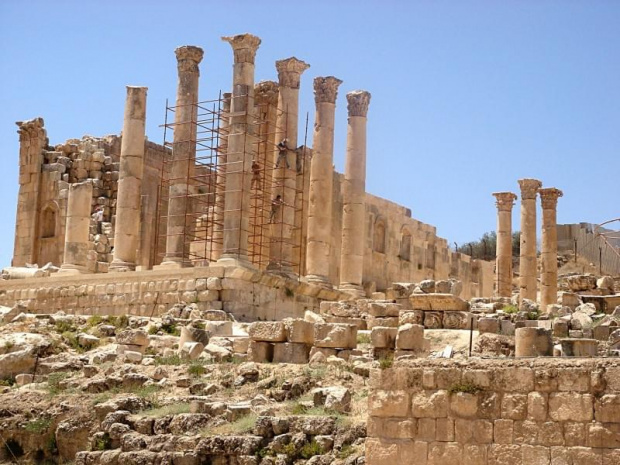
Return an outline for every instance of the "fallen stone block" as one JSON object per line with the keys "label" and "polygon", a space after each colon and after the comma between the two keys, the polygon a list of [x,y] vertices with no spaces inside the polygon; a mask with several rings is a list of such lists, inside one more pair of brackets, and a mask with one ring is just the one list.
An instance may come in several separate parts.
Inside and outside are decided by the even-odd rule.
{"label": "fallen stone block", "polygon": [[420,351],[424,350],[424,327],[420,325],[406,324],[399,327],[397,334],[395,347],[400,350]]}
{"label": "fallen stone block", "polygon": [[398,328],[382,327],[374,327],[371,331],[371,343],[373,347],[378,348],[383,348],[394,349],[396,342],[396,337],[399,330]]}
{"label": "fallen stone block", "polygon": [[255,322],[249,325],[248,334],[253,341],[272,342],[285,342],[287,334],[285,326],[283,322],[273,321],[275,322]]}
{"label": "fallen stone block", "polygon": [[316,347],[335,348],[345,349],[346,348],[356,348],[357,344],[357,329],[355,325],[345,324],[333,324],[328,323],[324,324],[315,324],[314,329],[314,344]]}
{"label": "fallen stone block", "polygon": [[310,345],[299,343],[277,343],[273,345],[273,362],[276,363],[305,364],[309,362]]}

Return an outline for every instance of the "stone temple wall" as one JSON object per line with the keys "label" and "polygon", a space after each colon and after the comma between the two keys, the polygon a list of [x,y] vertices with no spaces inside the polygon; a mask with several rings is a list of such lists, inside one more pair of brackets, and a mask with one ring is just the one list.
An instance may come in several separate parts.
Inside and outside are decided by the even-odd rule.
{"label": "stone temple wall", "polygon": [[399,463],[414,463],[418,465],[534,465],[561,465],[584,464],[610,465],[620,463],[620,361],[611,359],[556,360],[540,358],[525,360],[475,360],[454,362],[423,360],[395,366],[384,370],[374,370],[372,374],[365,462],[369,465],[393,465]]}
{"label": "stone temple wall", "polygon": [[319,311],[320,301],[346,299],[349,295],[334,291],[260,272],[231,267],[212,266],[176,270],[173,277],[168,270],[158,270],[89,275],[55,275],[51,277],[4,281],[0,281],[0,305],[11,307],[19,302],[32,313],[52,313],[60,311],[73,314],[98,315],[121,315],[160,316],[175,304],[193,304],[200,310],[223,310],[230,313],[239,321],[278,320],[289,317],[302,319],[306,310]]}

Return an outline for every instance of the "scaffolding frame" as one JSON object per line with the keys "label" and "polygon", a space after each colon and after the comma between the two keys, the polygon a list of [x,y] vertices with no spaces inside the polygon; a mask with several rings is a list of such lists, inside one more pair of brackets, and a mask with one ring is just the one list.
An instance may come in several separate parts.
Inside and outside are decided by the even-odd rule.
{"label": "scaffolding frame", "polygon": [[[295,187],[287,186],[283,169],[277,167],[278,150],[276,136],[286,134],[288,112],[268,103],[255,103],[254,94],[229,96],[230,108],[234,108],[233,99],[245,99],[248,103],[245,111],[232,113],[228,108],[226,99],[220,91],[218,98],[190,104],[195,107],[196,120],[189,122],[192,126],[190,140],[174,141],[175,126],[188,123],[173,121],[178,107],[166,104],[163,128],[163,146],[172,152],[162,163],[156,213],[156,237],[153,263],[160,264],[165,254],[167,241],[181,236],[183,244],[183,263],[187,266],[206,266],[221,257],[224,234],[247,232],[247,258],[257,269],[277,272],[287,269],[300,276],[303,272],[303,226],[305,214],[305,182],[296,182]],[[240,214],[238,223],[225,230],[224,217],[227,213],[225,202],[226,195],[240,194],[242,199],[249,198],[247,230]],[[228,138],[231,134],[230,118],[244,116],[243,153],[234,154],[242,161],[229,161]],[[293,216],[300,224],[284,223],[283,207],[273,215],[275,191],[283,192],[295,199]],[[182,214],[182,232],[168,232],[167,224],[169,220],[168,205],[175,198],[184,202],[185,210]],[[305,179],[307,164],[307,117],[304,143],[296,152],[301,159],[296,176]],[[293,253],[290,261],[274,262],[270,252],[274,247],[280,250],[289,245]],[[175,158],[175,146],[188,143],[196,149],[188,150],[188,157],[184,159]],[[233,190],[226,182],[226,177],[241,174],[241,189]],[[182,175],[172,175],[174,163],[185,163],[188,167]],[[183,192],[174,187],[180,184],[189,186]],[[291,231],[290,238],[282,233],[286,228]],[[277,121],[285,121],[285,127],[277,127]],[[242,254],[239,248],[236,253],[239,258]],[[227,249],[228,256],[236,252]]]}

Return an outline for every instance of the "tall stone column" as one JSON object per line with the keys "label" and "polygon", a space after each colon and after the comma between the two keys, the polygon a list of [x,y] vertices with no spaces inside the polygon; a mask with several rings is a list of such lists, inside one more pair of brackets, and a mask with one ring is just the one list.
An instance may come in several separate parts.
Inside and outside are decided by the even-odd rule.
{"label": "tall stone column", "polygon": [[541,256],[542,260],[541,277],[541,309],[547,312],[547,306],[557,302],[557,280],[558,276],[557,257],[557,202],[559,197],[563,196],[563,192],[555,188],[545,188],[539,190],[542,206],[542,233]]}
{"label": "tall stone column", "polygon": [[279,79],[279,90],[276,144],[286,140],[286,161],[278,156],[280,151],[277,147],[276,162],[272,194],[275,199],[279,194],[283,203],[272,219],[270,257],[268,269],[288,274],[292,274],[294,230],[295,226],[295,209],[297,185],[297,151],[299,93],[301,74],[311,66],[297,58],[293,57],[275,62]]}
{"label": "tall stone column", "polygon": [[496,238],[496,295],[502,297],[511,297],[512,291],[512,278],[513,274],[512,263],[512,208],[517,197],[514,193],[508,192],[500,192],[492,194],[496,199],[496,205],[498,210]]}
{"label": "tall stone column", "polygon": [[89,231],[93,190],[92,182],[90,180],[70,185],[68,195],[66,225],[63,264],[58,272],[74,274],[87,273],[87,267],[89,244]]}
{"label": "tall stone column", "polygon": [[175,50],[177,60],[178,78],[177,94],[176,99],[173,144],[173,158],[171,166],[169,186],[168,215],[166,233],[166,253],[161,266],[166,267],[179,267],[190,266],[190,262],[185,255],[185,229],[191,226],[187,222],[187,216],[191,208],[191,203],[188,197],[190,186],[190,179],[194,168],[196,149],[196,133],[199,69],[199,64],[203,57],[203,50],[195,46],[182,46]]}
{"label": "tall stone column", "polygon": [[527,299],[531,300],[535,302],[537,299],[537,285],[536,232],[536,199],[537,193],[542,185],[541,181],[534,179],[522,179],[518,181],[521,189],[521,221],[520,244],[520,276],[519,280],[520,294],[520,300]]}
{"label": "tall stone column", "polygon": [[315,78],[314,87],[316,111],[313,140],[313,158],[310,170],[310,183],[308,213],[308,231],[306,263],[308,281],[326,287],[331,287],[330,278],[330,257],[332,245],[332,207],[333,163],[335,107],[338,88],[342,81],[332,76]]}
{"label": "tall stone column", "polygon": [[228,145],[228,141],[231,101],[232,93],[224,93],[222,97],[222,105],[219,129],[219,143],[217,157],[216,194],[214,210],[213,227],[210,261],[218,261],[221,257],[223,246],[223,228],[224,214],[225,192],[226,168]]}
{"label": "tall stone column", "polygon": [[110,266],[110,271],[135,270],[140,229],[141,186],[143,170],[145,143],[146,100],[147,88],[127,86],[127,95],[125,107],[122,137],[115,226],[113,260]]}
{"label": "tall stone column", "polygon": [[366,166],[366,135],[367,113],[371,95],[368,91],[354,91],[347,94],[348,110],[347,144],[343,193],[343,220],[340,275],[340,289],[348,291],[357,296],[364,296],[362,285],[366,224],[365,219],[365,188]]}
{"label": "tall stone column", "polygon": [[232,115],[230,121],[226,166],[223,251],[218,263],[225,265],[244,266],[251,266],[248,257],[248,246],[250,211],[250,198],[253,133],[253,111],[255,56],[261,40],[250,33],[221,38],[231,45],[234,54],[233,77],[233,89],[231,103]]}

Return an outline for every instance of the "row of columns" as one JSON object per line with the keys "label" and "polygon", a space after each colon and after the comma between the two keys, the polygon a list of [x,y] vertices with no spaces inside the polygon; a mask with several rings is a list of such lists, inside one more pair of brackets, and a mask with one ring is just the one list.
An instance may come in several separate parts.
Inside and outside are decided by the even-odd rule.
{"label": "row of columns", "polygon": [[[561,190],[554,188],[542,188],[542,183],[535,179],[520,179],[519,182],[521,197],[520,221],[521,225],[519,266],[520,270],[519,285],[519,300],[527,299],[537,301],[537,264],[536,203],[537,195],[541,196],[542,210],[541,277],[540,306],[545,311],[548,305],[556,303],[557,297],[557,199],[563,195]],[[512,290],[512,208],[517,197],[513,192],[499,192],[494,194],[498,211],[497,224],[496,268],[496,295],[510,298]]]}
{"label": "row of columns", "polygon": [[[225,169],[225,192],[215,193],[223,198],[224,211],[216,212],[223,221],[223,229],[215,232],[222,237],[223,246],[218,252],[219,264],[249,266],[248,249],[251,179],[243,170],[252,164],[251,156],[254,79],[254,60],[261,39],[250,34],[221,38],[232,46],[234,57],[232,94],[225,94],[225,113],[232,116],[223,123],[228,126],[228,136],[222,142],[223,158],[222,177]],[[160,268],[187,266],[184,235],[187,224],[189,183],[195,163],[199,65],[203,57],[203,50],[193,45],[176,48],[178,79],[166,232],[166,252]],[[342,81],[332,76],[314,78],[314,88],[316,108],[313,161],[311,165],[308,216],[307,275],[309,281],[330,288],[330,257],[333,251],[332,238],[332,200],[335,108],[338,88]],[[344,196],[340,288],[361,296],[364,250],[366,143],[366,118],[371,94],[365,91],[354,91],[347,94],[348,110],[347,144],[343,192]],[[110,271],[135,270],[140,229],[139,219],[141,183],[144,160],[147,87],[127,87],[119,176],[114,255]],[[291,273],[293,229],[295,224],[296,160],[300,79],[308,64],[293,57],[276,63],[279,79],[276,141],[287,140],[286,164],[281,162],[271,188],[272,196],[281,195],[284,201],[282,215],[273,225],[272,236],[283,237],[282,247],[271,247],[269,268]],[[86,182],[71,186],[69,192],[65,252],[62,272],[86,272],[92,184]],[[277,147],[272,159],[277,160]]]}

